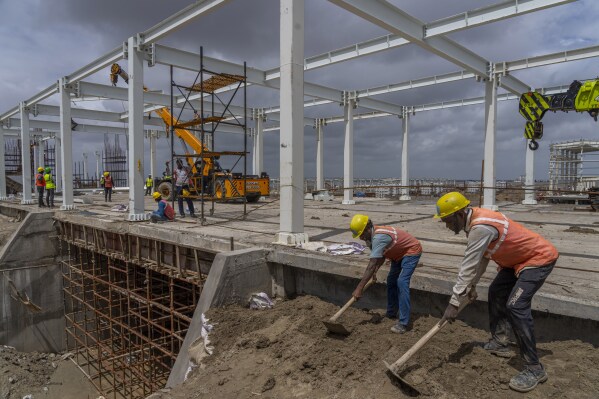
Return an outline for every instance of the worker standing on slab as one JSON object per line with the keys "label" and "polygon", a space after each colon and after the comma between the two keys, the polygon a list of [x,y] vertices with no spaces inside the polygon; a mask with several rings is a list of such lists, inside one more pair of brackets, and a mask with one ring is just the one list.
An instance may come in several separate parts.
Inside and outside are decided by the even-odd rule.
{"label": "worker standing on slab", "polygon": [[365,286],[372,278],[376,279],[376,273],[387,258],[392,262],[387,279],[387,296],[388,302],[386,316],[393,319],[398,318],[397,323],[391,328],[392,332],[403,334],[407,331],[410,319],[410,283],[411,277],[417,265],[422,253],[422,247],[419,241],[407,232],[388,226],[375,226],[367,215],[356,214],[352,219],[350,226],[353,237],[363,239],[371,250],[370,260],[362,279],[352,294],[357,301],[362,295]]}
{"label": "worker standing on slab", "polygon": [[151,175],[148,175],[148,179],[147,177],[146,182],[145,186],[146,188],[145,192],[145,195],[150,195],[152,192],[153,184],[153,180]]}
{"label": "worker standing on slab", "polygon": [[156,223],[159,221],[173,221],[175,214],[174,210],[170,204],[165,200],[164,200],[159,192],[154,192],[153,195],[154,200],[158,203],[158,209],[152,213],[151,218],[150,217],[152,223]]}
{"label": "worker standing on slab", "polygon": [[101,184],[104,188],[105,202],[111,202],[111,198],[112,192],[114,185],[110,172],[106,171],[105,171],[101,180]]}
{"label": "worker standing on slab", "polygon": [[52,172],[50,167],[46,167],[44,171],[45,173],[44,178],[46,186],[45,185],[46,193],[46,205],[49,207],[54,207],[54,198],[55,190],[56,186],[51,172]]}
{"label": "worker standing on slab", "polygon": [[190,213],[192,218],[196,217],[195,215],[194,206],[191,198],[189,198],[189,187],[190,169],[186,166],[184,167],[181,159],[177,159],[176,163],[177,165],[176,169],[173,172],[173,179],[175,182],[175,192],[177,196],[179,212],[182,218],[184,218],[185,214],[183,206],[183,198],[186,202]]}
{"label": "worker standing on slab", "polygon": [[435,218],[439,218],[445,223],[447,228],[458,234],[463,230],[468,238],[467,246],[450,302],[442,319],[453,323],[457,315],[459,305],[475,293],[475,287],[491,259],[499,265],[498,273],[489,287],[488,299],[491,339],[483,348],[493,354],[504,357],[513,355],[508,345],[508,329],[512,327],[526,368],[510,380],[509,387],[519,392],[527,392],[548,379],[547,374],[539,360],[537,352],[531,308],[531,300],[553,269],[559,255],[557,250],[549,241],[499,212],[481,208],[468,207],[470,202],[459,192],[451,192],[438,199]]}
{"label": "worker standing on slab", "polygon": [[40,166],[37,170],[39,171],[36,175],[35,180],[35,185],[37,190],[38,200],[38,207],[41,207],[40,208],[45,206],[43,200],[44,192],[46,184],[43,173],[44,172],[44,168]]}

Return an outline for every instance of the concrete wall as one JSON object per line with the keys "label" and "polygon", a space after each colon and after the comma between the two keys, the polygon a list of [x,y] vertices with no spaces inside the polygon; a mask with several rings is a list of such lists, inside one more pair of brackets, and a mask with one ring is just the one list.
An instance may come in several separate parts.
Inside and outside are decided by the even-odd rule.
{"label": "concrete wall", "polygon": [[[63,303],[61,270],[58,264],[58,242],[53,225],[53,212],[28,213],[19,227],[0,251],[0,344],[12,346],[21,351],[59,352],[65,349],[65,329]],[[41,312],[33,312],[19,300],[11,297],[11,280],[18,291],[27,294],[31,302],[41,307]],[[11,212],[25,212],[22,210],[11,210],[3,205],[1,212],[12,216]]]}
{"label": "concrete wall", "polygon": [[209,308],[224,306],[231,304],[246,304],[251,294],[258,292],[265,292],[272,297],[273,291],[272,276],[266,261],[267,251],[263,249],[251,248],[217,254],[215,258],[205,283],[189,329],[167,383],[167,387],[173,387],[182,383],[190,364],[189,360],[188,349],[192,342],[201,336],[201,314],[206,312]]}

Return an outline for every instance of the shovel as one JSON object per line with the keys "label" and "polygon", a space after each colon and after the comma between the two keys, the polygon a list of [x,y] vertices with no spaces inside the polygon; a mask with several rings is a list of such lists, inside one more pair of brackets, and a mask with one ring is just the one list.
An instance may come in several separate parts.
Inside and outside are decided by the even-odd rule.
{"label": "shovel", "polygon": [[[402,356],[398,360],[391,364],[389,364],[385,361],[383,361],[390,373],[403,385],[419,393],[419,390],[414,386],[421,382],[409,381],[401,376],[402,367],[433,337],[449,323],[446,319],[441,323],[437,323],[418,341]],[[470,295],[469,301],[464,301],[458,309],[458,314],[469,304],[476,300],[476,291]]]}
{"label": "shovel", "polygon": [[[356,300],[352,295],[352,298],[334,315],[328,320],[323,322],[329,332],[332,333],[341,335],[346,336],[352,333],[342,324],[337,322],[337,320],[352,304],[356,302]],[[371,279],[364,287],[363,292],[367,290],[371,285],[375,283],[375,279]]]}

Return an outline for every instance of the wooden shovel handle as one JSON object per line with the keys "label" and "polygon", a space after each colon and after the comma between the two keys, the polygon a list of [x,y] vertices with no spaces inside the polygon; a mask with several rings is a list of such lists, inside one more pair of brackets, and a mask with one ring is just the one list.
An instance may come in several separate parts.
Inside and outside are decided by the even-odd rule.
{"label": "wooden shovel handle", "polygon": [[[434,336],[449,323],[446,319],[441,323],[437,323],[401,357],[391,365],[389,367],[393,372],[397,374],[398,372],[407,361],[416,353]],[[470,302],[465,300],[458,309],[458,315]]]}
{"label": "wooden shovel handle", "polygon": [[[356,302],[356,300],[352,295],[352,298],[336,313],[328,320],[331,322],[336,322],[337,319],[352,305]],[[370,279],[367,284],[364,286],[363,291],[366,291],[375,281],[374,279]]]}

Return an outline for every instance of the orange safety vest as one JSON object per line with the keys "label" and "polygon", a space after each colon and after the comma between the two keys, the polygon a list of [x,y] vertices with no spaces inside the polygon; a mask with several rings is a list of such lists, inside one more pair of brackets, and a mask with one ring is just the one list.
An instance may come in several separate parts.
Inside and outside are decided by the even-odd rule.
{"label": "orange safety vest", "polygon": [[491,243],[483,256],[494,261],[501,267],[514,269],[516,276],[518,276],[522,269],[530,267],[538,267],[547,265],[557,260],[559,256],[557,249],[547,240],[538,234],[529,230],[520,224],[508,218],[499,212],[481,208],[472,208],[472,213],[469,228],[478,225],[486,225],[494,227],[498,232],[498,238]]}
{"label": "orange safety vest", "polygon": [[45,187],[46,183],[44,179],[44,178],[43,174],[39,173],[36,176],[35,185],[39,187]]}
{"label": "orange safety vest", "polygon": [[375,226],[374,234],[385,234],[391,237],[392,241],[382,254],[385,258],[397,261],[401,259],[405,256],[417,255],[422,253],[422,247],[419,241],[412,235],[402,230],[389,226]]}
{"label": "orange safety vest", "polygon": [[104,179],[104,187],[107,188],[112,188],[113,186],[113,184],[111,176],[105,176]]}

